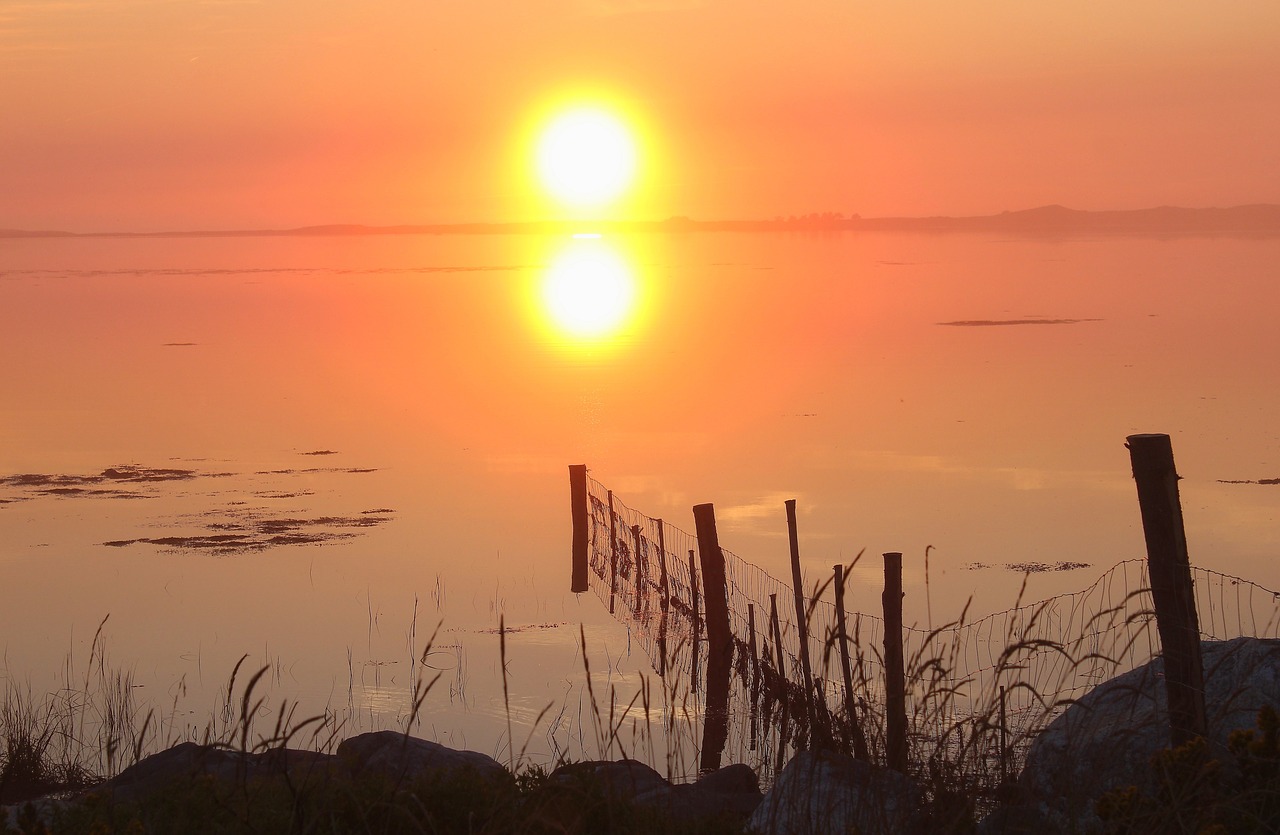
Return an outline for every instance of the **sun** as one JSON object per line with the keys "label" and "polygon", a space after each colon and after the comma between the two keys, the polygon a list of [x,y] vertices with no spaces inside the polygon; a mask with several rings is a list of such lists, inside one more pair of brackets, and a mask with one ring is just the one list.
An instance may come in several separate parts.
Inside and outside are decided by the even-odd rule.
{"label": "sun", "polygon": [[632,311],[635,293],[634,281],[626,262],[610,247],[596,236],[575,236],[572,244],[560,253],[548,270],[542,288],[542,298],[547,313],[562,332],[577,338],[597,339],[609,335],[618,329]]}
{"label": "sun", "polygon": [[637,165],[637,148],[631,130],[618,116],[601,107],[583,106],[561,112],[548,123],[541,133],[536,147],[536,163],[539,180],[555,199],[573,208],[596,208],[609,203],[621,196],[633,182]]}

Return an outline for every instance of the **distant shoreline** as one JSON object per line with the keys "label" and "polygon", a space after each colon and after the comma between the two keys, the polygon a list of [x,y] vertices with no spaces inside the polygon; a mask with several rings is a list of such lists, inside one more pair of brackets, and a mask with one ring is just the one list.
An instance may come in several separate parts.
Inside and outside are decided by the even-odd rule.
{"label": "distant shoreline", "polygon": [[239,237],[506,234],[569,234],[586,230],[594,232],[890,232],[942,233],[1002,232],[1030,237],[1087,234],[1134,236],[1239,235],[1268,237],[1280,234],[1280,204],[1256,204],[1222,208],[1184,208],[1174,207],[1113,211],[1083,211],[1055,205],[983,216],[886,217],[870,218],[827,213],[754,220],[696,220],[681,216],[658,221],[548,221],[371,226],[355,224],[329,224],[286,229],[159,231],[145,232],[79,232],[0,229],[0,238],[76,238]]}

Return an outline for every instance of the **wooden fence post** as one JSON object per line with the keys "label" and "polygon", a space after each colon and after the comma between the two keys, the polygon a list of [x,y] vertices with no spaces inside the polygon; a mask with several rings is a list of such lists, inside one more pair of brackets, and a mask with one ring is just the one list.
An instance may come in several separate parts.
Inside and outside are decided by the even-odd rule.
{"label": "wooden fence post", "polygon": [[816,696],[809,652],[809,637],[802,577],[800,565],[796,516],[796,500],[792,499],[785,502],[789,538],[791,566],[794,588],[794,598],[799,639],[799,651],[806,696],[806,710],[811,727],[815,726],[817,711],[815,702]]}
{"label": "wooden fence post", "polygon": [[759,699],[760,677],[760,668],[756,632],[754,603],[748,603],[748,651],[751,659],[750,704],[750,712],[749,716],[750,724],[749,750],[755,751],[757,746],[757,707]]}
{"label": "wooden fence post", "polygon": [[660,606],[664,613],[668,612],[670,595],[669,586],[669,579],[666,558],[664,524],[662,518],[656,520],[658,540],[660,583]]}
{"label": "wooden fence post", "polygon": [[748,631],[749,635],[748,650],[750,657],[752,702],[754,703],[759,690],[760,682],[760,670],[756,632],[754,604],[748,602]]}
{"label": "wooden fence post", "polygon": [[698,690],[699,680],[699,642],[701,630],[701,622],[699,614],[699,590],[695,557],[695,551],[690,549],[688,553],[688,559],[690,583],[692,622],[691,629],[692,633],[691,648],[691,693],[696,694]]}
{"label": "wooden fence post", "polygon": [[703,579],[703,593],[708,635],[708,667],[706,687],[706,709],[700,770],[705,773],[718,769],[727,739],[728,696],[733,650],[728,611],[727,586],[724,556],[718,541],[713,504],[701,504],[693,507]]}
{"label": "wooden fence post", "polygon": [[776,672],[784,684],[787,680],[784,652],[777,606],[776,593],[770,593],[770,608],[771,628],[774,641],[776,660]]}
{"label": "wooden fence post", "polygon": [[834,574],[837,624],[839,646],[845,690],[845,711],[849,724],[855,759],[869,761],[869,754],[864,734],[855,709],[850,659],[849,655],[844,600],[844,570],[842,564],[833,565]]}
{"label": "wooden fence post", "polygon": [[781,714],[775,771],[780,772],[783,766],[789,735],[790,696],[788,675],[786,671],[785,659],[777,605],[777,593],[770,593],[770,612],[771,626],[776,653],[777,691],[775,695],[781,706]]}
{"label": "wooden fence post", "polygon": [[1207,728],[1199,628],[1185,532],[1170,437],[1164,434],[1136,434],[1127,438],[1138,496],[1148,556],[1148,567],[1165,669],[1171,740],[1175,747],[1197,736],[1205,737]]}
{"label": "wooden fence post", "polygon": [[572,561],[571,592],[580,593],[588,590],[589,550],[589,533],[590,521],[587,486],[587,465],[569,465],[571,489],[572,530]]}
{"label": "wooden fence post", "polygon": [[668,622],[670,598],[669,581],[666,558],[664,528],[662,519],[657,519],[660,580],[660,618],[658,634],[659,656],[659,676],[665,676],[667,651],[666,637]]}
{"label": "wooden fence post", "polygon": [[610,520],[610,588],[609,610],[610,614],[615,614],[615,602],[617,587],[617,576],[618,544],[616,526],[616,514],[614,508],[613,491],[609,490],[607,494],[607,501]]}
{"label": "wooden fence post", "polygon": [[907,770],[907,723],[906,718],[904,657],[902,637],[902,554],[898,552],[883,553],[884,565],[884,590],[882,596],[884,616],[884,655],[886,682],[886,746],[887,764],[890,768],[905,774]]}
{"label": "wooden fence post", "polygon": [[732,650],[727,597],[727,585],[724,556],[719,544],[713,504],[701,504],[693,507],[703,580],[702,584],[709,650],[709,659],[730,654]]}
{"label": "wooden fence post", "polygon": [[633,561],[633,569],[635,573],[635,598],[634,613],[638,618],[641,614],[643,600],[644,569],[642,540],[640,527],[637,523],[632,528],[634,554]]}

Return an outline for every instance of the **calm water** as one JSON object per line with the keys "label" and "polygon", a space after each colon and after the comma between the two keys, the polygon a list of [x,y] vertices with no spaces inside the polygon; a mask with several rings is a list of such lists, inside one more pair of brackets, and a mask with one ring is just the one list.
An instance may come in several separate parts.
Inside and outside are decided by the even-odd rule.
{"label": "calm water", "polygon": [[[1025,563],[1089,565],[1030,575],[1030,598],[1083,588],[1115,561],[1144,553],[1124,437],[1137,431],[1172,434],[1193,562],[1280,589],[1280,486],[1245,482],[1280,478],[1280,274],[1280,239],[997,240],[978,236],[718,234],[621,236],[590,242],[531,236],[0,240],[0,522],[2,675],[37,691],[58,686],[69,659],[81,678],[91,638],[102,617],[111,664],[134,671],[140,697],[160,707],[174,730],[207,725],[237,659],[271,667],[272,694],[344,712],[352,730],[397,726],[408,708],[412,661],[442,622],[428,667],[441,673],[414,733],[496,754],[506,731],[495,629],[500,615],[519,631],[508,639],[512,710],[518,727],[555,703],[534,734],[531,751],[589,745],[578,629],[584,627],[594,682],[627,690],[647,663],[594,597],[569,595],[569,464],[585,463],[630,506],[692,531],[692,504],[715,502],[723,546],[786,578],[785,498],[797,498],[807,585],[866,549],[853,573],[852,608],[877,610],[881,551],[906,553],[907,621],[954,617],[971,596],[977,613],[1012,605]],[[550,320],[540,289],[568,251],[603,246],[635,285],[635,307],[619,332],[595,341],[568,336]]]}

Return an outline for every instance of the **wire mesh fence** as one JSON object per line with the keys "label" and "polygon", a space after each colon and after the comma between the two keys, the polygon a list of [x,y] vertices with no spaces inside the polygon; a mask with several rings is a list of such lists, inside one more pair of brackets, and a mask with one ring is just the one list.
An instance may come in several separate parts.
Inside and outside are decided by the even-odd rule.
{"label": "wire mesh fence", "polygon": [[[931,629],[903,628],[909,759],[914,772],[947,767],[975,792],[992,791],[1002,776],[1016,774],[1035,735],[1072,702],[1103,681],[1147,662],[1161,650],[1145,560],[1119,561],[1085,589]],[[883,760],[885,748],[884,619],[878,615],[848,611],[843,641],[836,608],[824,586],[803,597],[815,683],[812,694],[802,682],[800,642],[793,587],[723,547],[727,601],[735,654],[736,686],[731,698],[734,737],[765,771],[788,751],[816,742],[849,749],[855,722],[864,732],[872,757]],[[626,622],[660,676],[687,676],[695,693],[705,656],[697,538],[675,526],[631,509],[600,482],[588,477],[590,586],[620,622]],[[1224,640],[1240,636],[1280,638],[1280,594],[1244,579],[1202,568],[1192,569],[1202,639]],[[852,688],[846,695],[840,655],[848,652]]]}

